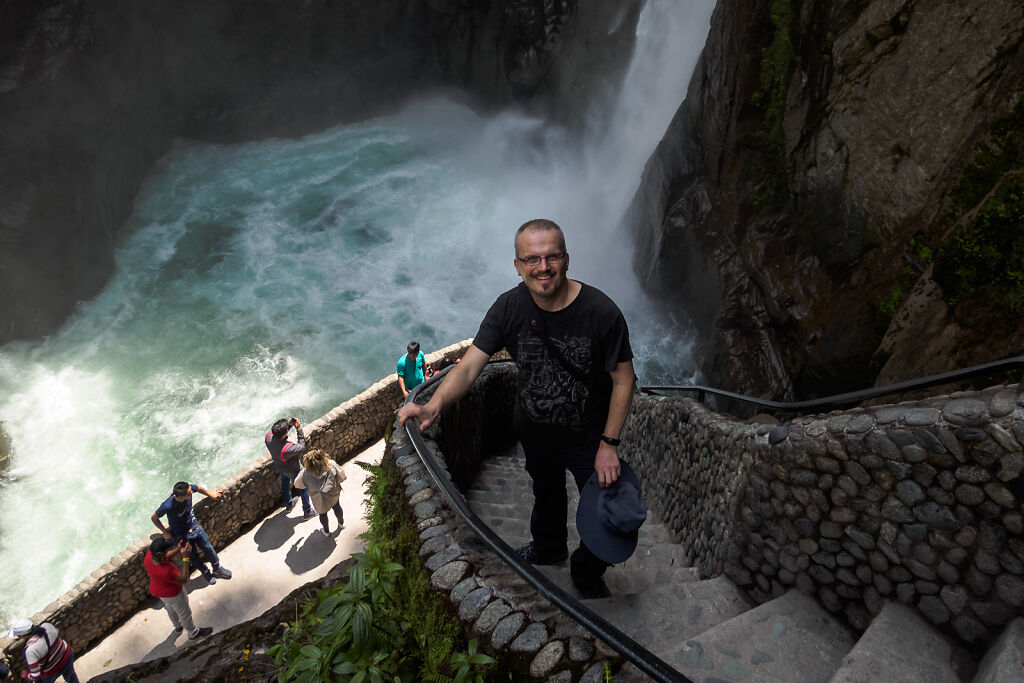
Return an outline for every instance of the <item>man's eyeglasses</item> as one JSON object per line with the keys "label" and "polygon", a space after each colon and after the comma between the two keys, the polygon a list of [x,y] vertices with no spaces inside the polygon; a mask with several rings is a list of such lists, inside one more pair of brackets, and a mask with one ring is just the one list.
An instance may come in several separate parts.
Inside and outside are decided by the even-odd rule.
{"label": "man's eyeglasses", "polygon": [[551,265],[559,265],[563,263],[566,257],[566,252],[556,254],[552,254],[544,256],[538,256],[534,255],[523,257],[516,257],[518,261],[529,267],[536,267],[543,261]]}

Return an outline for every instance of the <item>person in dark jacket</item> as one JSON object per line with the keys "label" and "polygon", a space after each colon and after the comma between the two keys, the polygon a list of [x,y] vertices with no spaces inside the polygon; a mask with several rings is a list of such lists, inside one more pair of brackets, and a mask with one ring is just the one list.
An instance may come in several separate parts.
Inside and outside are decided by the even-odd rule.
{"label": "person in dark jacket", "polygon": [[[291,490],[292,486],[301,469],[301,456],[306,452],[307,448],[300,421],[296,417],[288,419],[283,418],[276,421],[265,436],[265,443],[275,467],[280,475],[282,494],[282,503],[287,512],[295,505]],[[302,489],[301,496],[304,519],[309,519],[317,515],[312,508],[308,490]],[[296,430],[296,444],[287,440],[289,429],[294,426]]]}

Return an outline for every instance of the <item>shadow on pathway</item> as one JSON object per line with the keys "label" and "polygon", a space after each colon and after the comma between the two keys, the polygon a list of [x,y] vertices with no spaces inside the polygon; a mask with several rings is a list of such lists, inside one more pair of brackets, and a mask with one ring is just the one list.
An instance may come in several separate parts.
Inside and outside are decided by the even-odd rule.
{"label": "shadow on pathway", "polygon": [[[343,466],[347,475],[341,498],[347,526],[328,537],[322,536],[318,517],[303,521],[300,504],[289,513],[279,508],[250,531],[219,552],[222,564],[234,573],[231,580],[220,579],[211,587],[197,575],[186,584],[196,626],[211,626],[216,633],[258,616],[305,583],[323,577],[335,566],[364,547],[359,535],[366,531],[364,482],[367,472],[355,462],[379,463],[384,449],[383,441],[379,441]],[[88,652],[76,654],[76,670],[83,681],[120,667],[172,654],[190,643],[186,634],[174,634],[168,616],[158,601],[154,599],[133,617]],[[337,523],[331,516],[332,527]]]}

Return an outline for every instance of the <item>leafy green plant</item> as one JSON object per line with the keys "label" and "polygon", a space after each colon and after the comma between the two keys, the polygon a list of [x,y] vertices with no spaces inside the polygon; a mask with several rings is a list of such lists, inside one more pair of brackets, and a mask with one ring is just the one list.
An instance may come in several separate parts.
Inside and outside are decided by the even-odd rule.
{"label": "leafy green plant", "polygon": [[916,239],[911,239],[910,244],[911,250],[920,260],[925,265],[932,263],[934,259],[934,250],[928,245]]}
{"label": "leafy green plant", "polygon": [[940,250],[936,278],[942,287],[948,303],[954,305],[966,300],[977,300],[999,306],[1007,313],[1018,314],[1024,310],[1024,177],[1018,176],[1007,180],[994,195],[989,198],[968,226],[956,232]]}
{"label": "leafy green plant", "polygon": [[402,523],[401,506],[395,498],[394,473],[382,467],[364,466],[372,473],[367,482],[370,499],[375,502],[370,517],[370,532],[363,535],[367,550],[356,554],[346,582],[321,591],[303,604],[297,619],[284,634],[282,641],[268,652],[279,669],[278,681],[304,683],[329,680],[356,683],[409,683],[416,680],[443,683],[483,682],[482,672],[496,660],[477,650],[476,640],[470,641],[465,651],[460,651],[461,632],[450,617],[444,620],[444,610],[423,580],[415,553],[408,557],[410,571],[391,556],[410,546],[409,526]]}
{"label": "leafy green plant", "polygon": [[773,29],[772,42],[760,52],[760,87],[752,96],[751,103],[763,112],[763,123],[754,138],[756,148],[747,163],[746,173],[759,181],[761,187],[753,199],[754,206],[778,203],[788,195],[790,169],[785,149],[785,133],[783,128],[786,94],[796,56],[790,33],[793,16],[792,0],[774,0],[768,10]]}
{"label": "leafy green plant", "polygon": [[1020,167],[1020,161],[1024,152],[1024,99],[1020,99],[1010,113],[998,119],[991,125],[986,141],[978,144],[974,151],[972,161],[963,171],[959,180],[950,193],[951,207],[947,220],[952,221],[978,204],[999,182],[1004,175]]}
{"label": "leafy green plant", "polygon": [[878,304],[879,312],[883,315],[891,318],[903,303],[906,297],[906,293],[901,285],[897,284],[886,294]]}
{"label": "leafy green plant", "polygon": [[457,667],[453,683],[464,683],[471,680],[475,683],[483,683],[484,677],[479,673],[472,677],[473,670],[493,663],[493,659],[487,655],[476,651],[477,647],[477,643],[476,639],[472,639],[469,644],[467,652],[461,653],[456,653],[452,655],[450,662],[453,667]]}

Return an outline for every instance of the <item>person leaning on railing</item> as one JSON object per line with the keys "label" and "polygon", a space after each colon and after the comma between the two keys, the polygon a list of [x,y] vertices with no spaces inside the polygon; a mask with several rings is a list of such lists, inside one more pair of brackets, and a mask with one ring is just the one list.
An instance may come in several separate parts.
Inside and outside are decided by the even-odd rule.
{"label": "person leaning on railing", "polygon": [[[517,365],[517,392],[513,420],[526,457],[526,468],[533,481],[532,541],[517,551],[523,559],[534,564],[556,564],[567,558],[567,494],[563,475],[568,468],[580,490],[595,471],[601,488],[610,487],[623,471],[617,453],[620,433],[631,404],[634,376],[627,324],[620,310],[610,298],[593,287],[566,277],[570,259],[561,228],[551,220],[539,219],[525,222],[516,232],[514,265],[523,283],[499,296],[487,313],[461,362],[449,373],[425,406],[407,402],[399,411],[399,424],[416,417],[421,430],[428,428],[442,410],[465,394],[492,355],[505,347]],[[608,565],[581,542],[569,563],[573,582],[583,596],[589,598],[609,595],[602,577]]]}

